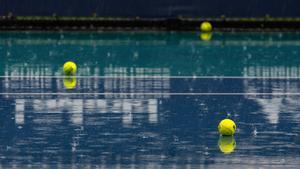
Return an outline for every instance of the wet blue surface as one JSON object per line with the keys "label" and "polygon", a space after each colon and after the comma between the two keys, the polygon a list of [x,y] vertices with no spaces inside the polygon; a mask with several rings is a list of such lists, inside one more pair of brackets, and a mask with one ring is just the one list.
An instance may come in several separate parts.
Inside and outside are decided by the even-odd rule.
{"label": "wet blue surface", "polygon": [[[72,167],[81,167],[90,165],[96,167],[144,167],[149,168],[153,167],[172,168],[172,166],[183,167],[224,167],[228,165],[257,167],[262,166],[280,168],[286,166],[294,168],[299,165],[300,151],[300,140],[299,135],[300,125],[299,114],[300,108],[298,102],[300,96],[299,89],[292,86],[297,85],[300,79],[285,79],[205,78],[172,78],[168,77],[156,78],[147,77],[143,78],[76,78],[77,86],[67,90],[63,78],[46,78],[42,77],[26,78],[13,78],[1,78],[0,136],[1,146],[0,161],[2,166],[34,167],[38,165]],[[229,141],[219,136],[217,129],[218,122],[227,116],[236,121],[238,128],[237,134]],[[134,88],[122,88],[126,83],[135,84]],[[230,153],[222,153],[223,148],[231,149]],[[213,95],[201,95],[208,92]],[[254,92],[258,95],[246,95]],[[117,84],[111,86],[104,84]],[[223,91],[228,94],[221,95]],[[234,95],[240,92],[246,93]]]}
{"label": "wet blue surface", "polygon": [[[296,33],[215,33],[210,41],[201,41],[197,33],[99,33],[52,33],[16,32],[0,34],[0,168],[161,168],[298,168],[300,161],[300,108],[299,104],[300,94],[300,83],[299,52],[300,36]],[[227,117],[232,118],[237,124],[238,130],[233,138],[220,137],[217,131],[219,121]],[[72,59],[78,64],[78,77],[61,77],[61,67],[65,61]]]}

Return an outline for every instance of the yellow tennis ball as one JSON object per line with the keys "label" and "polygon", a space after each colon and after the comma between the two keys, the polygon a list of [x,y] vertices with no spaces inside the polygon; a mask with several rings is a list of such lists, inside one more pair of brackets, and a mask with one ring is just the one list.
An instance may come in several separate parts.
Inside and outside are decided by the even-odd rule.
{"label": "yellow tennis ball", "polygon": [[236,146],[236,142],[233,136],[221,136],[219,139],[218,144],[220,151],[226,154],[230,154],[231,153],[235,150]]}
{"label": "yellow tennis ball", "polygon": [[221,121],[218,126],[219,133],[224,136],[230,136],[234,135],[234,134],[236,130],[236,126],[235,122],[229,119],[225,119]]}
{"label": "yellow tennis ball", "polygon": [[63,83],[65,88],[68,89],[74,89],[76,87],[77,83],[77,81],[76,77],[67,77],[63,79]]}
{"label": "yellow tennis ball", "polygon": [[200,26],[200,30],[203,32],[211,32],[213,27],[212,28],[212,24],[210,22],[204,21],[206,22],[202,22]]}
{"label": "yellow tennis ball", "polygon": [[77,68],[76,64],[74,63],[75,62],[70,61],[66,62],[63,66],[63,70],[66,75],[72,75],[76,74]]}

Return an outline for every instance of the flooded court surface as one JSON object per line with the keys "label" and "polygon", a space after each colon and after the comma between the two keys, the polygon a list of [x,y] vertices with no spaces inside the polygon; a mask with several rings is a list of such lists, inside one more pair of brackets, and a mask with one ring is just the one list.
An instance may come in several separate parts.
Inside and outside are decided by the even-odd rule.
{"label": "flooded court surface", "polygon": [[[210,41],[204,40],[196,33],[127,33],[118,32],[102,33],[42,33],[15,32],[0,34],[0,168],[161,168],[293,168],[300,166],[300,56],[300,33],[214,33]],[[217,128],[219,121],[227,117],[233,119],[237,125],[237,133],[232,137],[220,137]],[[64,62],[70,60],[77,62],[78,72],[76,77],[63,77],[61,68]]]}

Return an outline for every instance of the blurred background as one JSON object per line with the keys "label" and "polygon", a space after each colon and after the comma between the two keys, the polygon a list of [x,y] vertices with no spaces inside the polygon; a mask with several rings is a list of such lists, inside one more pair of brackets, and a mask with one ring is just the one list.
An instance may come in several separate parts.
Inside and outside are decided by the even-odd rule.
{"label": "blurred background", "polygon": [[245,1],[237,0],[229,0],[225,1],[219,0],[191,0],[183,1],[179,0],[165,1],[146,1],[128,0],[124,1],[120,0],[112,0],[108,1],[104,0],[88,0],[90,1],[79,0],[75,1],[71,0],[42,0],[44,1],[36,0],[25,0],[21,1],[15,0],[2,0],[0,3],[0,15],[6,16],[10,13],[16,16],[72,16],[76,17],[81,16],[117,17],[121,17],[133,18],[137,17],[144,18],[175,18],[179,17],[196,18],[218,18],[222,16],[239,18],[244,17],[248,18],[255,17],[263,17],[267,16],[276,17],[300,17],[300,11],[297,9],[300,4],[299,0],[243,0]]}

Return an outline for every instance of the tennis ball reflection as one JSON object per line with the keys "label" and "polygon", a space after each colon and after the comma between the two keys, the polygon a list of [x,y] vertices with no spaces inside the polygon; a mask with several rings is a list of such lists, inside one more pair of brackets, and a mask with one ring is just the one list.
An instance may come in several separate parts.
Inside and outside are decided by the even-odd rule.
{"label": "tennis ball reflection", "polygon": [[233,136],[220,136],[218,143],[218,144],[220,151],[224,153],[225,154],[229,154],[233,152],[234,152],[234,151],[236,147],[236,142]]}
{"label": "tennis ball reflection", "polygon": [[212,38],[212,33],[210,32],[202,32],[200,35],[200,39],[204,41],[210,41]]}
{"label": "tennis ball reflection", "polygon": [[76,77],[72,76],[73,77],[65,77],[63,80],[64,87],[67,89],[72,89],[76,88],[77,82],[77,81]]}

